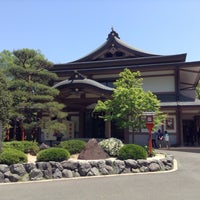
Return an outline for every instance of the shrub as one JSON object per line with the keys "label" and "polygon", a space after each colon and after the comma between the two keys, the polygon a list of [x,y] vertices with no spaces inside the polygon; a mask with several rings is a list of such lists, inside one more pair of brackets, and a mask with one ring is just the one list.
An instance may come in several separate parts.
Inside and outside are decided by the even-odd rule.
{"label": "shrub", "polygon": [[0,164],[6,164],[8,165],[20,163],[26,163],[28,159],[27,158],[26,154],[21,151],[15,149],[11,149],[7,148],[5,149],[3,149],[3,151],[0,155]]}
{"label": "shrub", "polygon": [[59,147],[63,148],[68,150],[70,154],[74,154],[79,153],[83,150],[86,144],[86,142],[82,140],[68,140],[66,141],[62,141],[59,145]]}
{"label": "shrub", "polygon": [[[146,149],[147,154],[149,154],[149,146],[145,145],[147,146],[144,146],[145,151]],[[156,153],[154,148],[152,148],[152,156],[156,156]]]}
{"label": "shrub", "polygon": [[119,155],[118,158],[122,160],[131,159],[136,159],[134,160],[141,159],[146,159],[147,157],[147,151],[141,146],[134,144],[128,144],[124,145],[119,151]]}
{"label": "shrub", "polygon": [[40,151],[37,156],[37,161],[40,162],[45,161],[43,162],[54,161],[59,162],[69,159],[70,155],[70,154],[67,150],[62,148],[58,148],[54,147],[55,148],[50,148]]}
{"label": "shrub", "polygon": [[39,148],[36,142],[28,141],[12,141],[10,142],[3,142],[3,147],[4,149],[8,148],[15,149],[21,151],[25,153],[31,153],[29,154],[35,155],[39,152]]}
{"label": "shrub", "polygon": [[119,155],[119,151],[123,146],[124,145],[121,140],[114,138],[108,138],[110,139],[101,140],[103,141],[99,142],[99,144],[103,150],[111,156],[114,156],[115,157]]}
{"label": "shrub", "polygon": [[26,141],[22,141],[22,143],[24,147],[24,153],[30,153],[32,155],[36,155],[39,151],[39,147],[37,143],[38,142]]}

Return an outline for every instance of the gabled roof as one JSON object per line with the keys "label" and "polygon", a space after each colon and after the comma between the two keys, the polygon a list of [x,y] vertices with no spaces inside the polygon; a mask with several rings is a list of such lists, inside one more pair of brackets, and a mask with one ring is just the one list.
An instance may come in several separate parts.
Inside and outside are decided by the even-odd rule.
{"label": "gabled roof", "polygon": [[[108,34],[107,41],[101,45],[101,46],[92,52],[85,56],[79,59],[72,62],[70,63],[76,63],[96,61],[116,60],[117,59],[132,59],[137,58],[135,59],[142,58],[149,58],[166,57],[162,55],[151,54],[153,53],[148,53],[130,46],[121,40],[120,39],[119,35],[112,27],[112,31]],[[171,56],[173,61],[174,62],[181,62],[185,61],[186,57],[186,54],[177,54],[179,55],[174,55],[168,56],[167,55],[169,63]]]}
{"label": "gabled roof", "polygon": [[110,94],[113,92],[113,88],[106,86],[96,81],[89,79],[85,77],[77,71],[74,71],[73,75],[70,78],[60,82],[54,85],[53,88],[62,89],[66,89],[64,90],[71,89],[69,90],[74,89],[78,91],[81,88],[83,91],[85,88],[85,87],[97,90],[103,94],[103,93]]}

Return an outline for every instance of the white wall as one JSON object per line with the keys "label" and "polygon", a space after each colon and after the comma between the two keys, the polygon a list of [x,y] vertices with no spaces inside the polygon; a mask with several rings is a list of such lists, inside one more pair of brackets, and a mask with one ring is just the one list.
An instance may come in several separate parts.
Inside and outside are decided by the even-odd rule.
{"label": "white wall", "polygon": [[143,89],[146,91],[151,90],[149,91],[156,92],[174,92],[175,90],[175,81],[173,76],[163,76],[159,77],[145,77],[143,80]]}
{"label": "white wall", "polygon": [[[139,135],[135,135],[134,140],[136,141],[133,143],[144,146],[147,145],[148,145],[148,134],[143,135],[143,134]],[[176,135],[169,135],[170,141],[170,145],[175,145],[177,144],[177,140]],[[132,143],[132,136],[130,133],[129,138],[129,143]]]}

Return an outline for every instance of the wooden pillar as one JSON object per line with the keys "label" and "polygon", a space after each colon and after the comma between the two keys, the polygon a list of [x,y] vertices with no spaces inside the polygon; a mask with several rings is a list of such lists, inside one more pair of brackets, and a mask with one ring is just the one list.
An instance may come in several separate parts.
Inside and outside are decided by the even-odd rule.
{"label": "wooden pillar", "polygon": [[109,121],[105,121],[105,138],[110,138],[111,136],[111,122]]}
{"label": "wooden pillar", "polygon": [[82,108],[79,113],[79,132],[78,136],[79,138],[83,138],[84,136],[84,109]]}
{"label": "wooden pillar", "polygon": [[183,133],[183,129],[182,120],[180,107],[178,105],[177,110],[177,119],[176,117],[177,125],[177,141],[179,145],[183,146],[184,144]]}
{"label": "wooden pillar", "polygon": [[126,128],[124,130],[124,143],[128,144],[129,142],[129,130],[130,129]]}

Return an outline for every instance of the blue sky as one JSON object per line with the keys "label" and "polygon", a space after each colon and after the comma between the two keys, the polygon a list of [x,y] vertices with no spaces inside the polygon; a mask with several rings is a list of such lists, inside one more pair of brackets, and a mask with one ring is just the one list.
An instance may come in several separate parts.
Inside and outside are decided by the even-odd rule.
{"label": "blue sky", "polygon": [[45,56],[49,60],[55,63],[66,63],[80,58],[86,55],[104,43],[110,31],[112,26],[119,35],[121,40],[134,47],[155,54],[166,55],[183,53],[187,53],[187,61],[200,61],[200,0],[103,0],[0,0],[0,6],[1,10],[0,15],[1,22],[0,41],[0,52],[5,49],[11,51],[24,48],[39,49]]}

